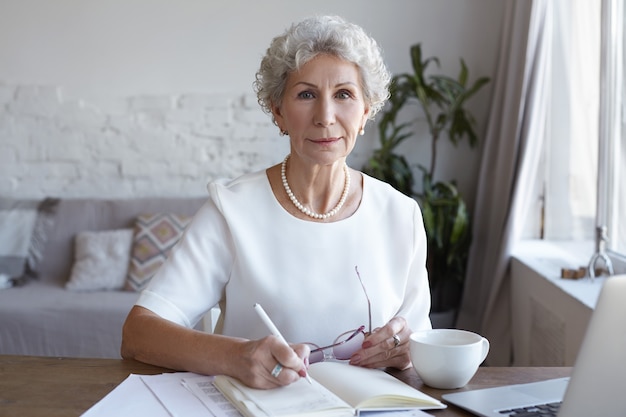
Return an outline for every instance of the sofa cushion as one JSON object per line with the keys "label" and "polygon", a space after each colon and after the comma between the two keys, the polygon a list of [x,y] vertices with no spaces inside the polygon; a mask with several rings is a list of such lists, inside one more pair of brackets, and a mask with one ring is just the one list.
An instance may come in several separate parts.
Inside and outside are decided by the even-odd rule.
{"label": "sofa cushion", "polygon": [[148,197],[131,199],[92,199],[86,198],[62,199],[58,206],[54,222],[54,227],[48,238],[44,252],[44,257],[40,266],[40,280],[47,282],[53,282],[57,285],[64,286],[70,276],[74,258],[74,238],[77,233],[84,231],[98,231],[125,228],[133,228],[137,217],[141,214],[152,212],[156,213],[169,212],[184,215],[194,215],[207,197],[155,198]]}
{"label": "sofa cushion", "polygon": [[38,267],[43,255],[43,251],[48,235],[53,224],[54,212],[58,203],[57,199],[31,200],[21,200],[5,198],[0,198],[0,274],[6,275],[15,280],[19,280],[28,277],[36,277],[38,273]]}
{"label": "sofa cushion", "polygon": [[128,277],[126,285],[126,290],[137,291],[142,290],[166,259],[172,248],[179,240],[192,217],[170,213],[158,213],[156,214],[146,214],[138,216],[135,227],[135,232]]}
{"label": "sofa cushion", "polygon": [[33,280],[26,285],[0,291],[0,354],[49,356],[119,358],[123,324],[138,295],[128,291],[99,291],[76,293],[59,286],[37,280]]}
{"label": "sofa cushion", "polygon": [[79,233],[75,239],[75,259],[70,278],[66,285],[66,289],[77,291],[112,290],[118,290],[123,288],[127,276],[130,258],[130,254],[133,238],[133,229],[116,229],[118,230],[95,231],[87,231]]}

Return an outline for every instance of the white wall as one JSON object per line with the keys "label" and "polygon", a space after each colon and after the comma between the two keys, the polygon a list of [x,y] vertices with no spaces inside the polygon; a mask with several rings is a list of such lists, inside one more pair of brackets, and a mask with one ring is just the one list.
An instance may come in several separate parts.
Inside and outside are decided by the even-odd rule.
{"label": "white wall", "polygon": [[[320,0],[315,2],[267,0],[262,2],[240,0],[218,1],[111,0],[101,1],[58,0],[0,0],[0,194],[15,196],[107,196],[203,194],[206,181],[214,176],[235,175],[280,161],[286,152],[286,145],[254,100],[252,83],[260,58],[271,40],[293,21],[312,14],[331,13],[340,15],[365,27],[380,43],[391,71],[409,71],[409,45],[421,41],[425,54],[439,56],[443,72],[456,76],[461,56],[467,61],[471,77],[494,75],[504,4],[502,0],[438,0],[340,1]],[[461,188],[472,206],[479,152],[462,148],[444,151],[439,160],[441,178],[458,178]],[[359,169],[376,145],[377,137],[372,124],[349,161]],[[491,86],[471,101],[481,134],[486,124]],[[405,148],[411,162],[426,164],[429,156],[428,143],[416,141]]]}

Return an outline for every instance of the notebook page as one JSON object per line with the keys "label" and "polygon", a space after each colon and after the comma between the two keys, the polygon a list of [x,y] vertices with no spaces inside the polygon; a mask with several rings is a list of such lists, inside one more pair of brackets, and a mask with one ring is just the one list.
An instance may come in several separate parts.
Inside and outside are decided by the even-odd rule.
{"label": "notebook page", "polygon": [[327,388],[340,397],[354,408],[368,408],[373,409],[386,408],[395,403],[397,409],[408,408],[446,408],[445,404],[419,391],[379,369],[369,369],[338,362],[323,362],[312,365],[309,369],[309,374]]}
{"label": "notebook page", "polygon": [[266,390],[250,388],[244,385],[236,379],[225,376],[217,376],[214,384],[231,400],[239,398],[240,404],[246,405],[251,415],[259,415],[256,411],[252,412],[253,407],[263,411],[260,415],[275,416],[310,415],[336,416],[354,416],[354,411],[351,407],[313,379],[311,385],[303,378],[296,382],[287,386]]}

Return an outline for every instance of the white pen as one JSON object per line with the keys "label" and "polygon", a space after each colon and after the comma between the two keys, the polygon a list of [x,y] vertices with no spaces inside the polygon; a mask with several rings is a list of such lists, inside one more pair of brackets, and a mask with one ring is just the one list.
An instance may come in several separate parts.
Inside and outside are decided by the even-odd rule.
{"label": "white pen", "polygon": [[[260,304],[254,303],[254,308],[261,319],[267,327],[272,335],[276,337],[286,345],[289,346],[289,345],[277,328],[271,320]],[[305,377],[309,384],[312,384],[312,382],[308,374],[309,373],[305,373]]]}

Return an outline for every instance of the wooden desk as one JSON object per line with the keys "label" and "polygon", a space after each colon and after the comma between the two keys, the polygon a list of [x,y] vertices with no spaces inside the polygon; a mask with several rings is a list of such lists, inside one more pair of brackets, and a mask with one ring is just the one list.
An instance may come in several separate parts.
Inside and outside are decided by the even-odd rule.
{"label": "wooden desk", "polygon": [[[131,373],[140,374],[159,374],[169,370],[133,361],[109,359],[83,359],[0,355],[0,416],[5,417],[64,417],[79,416],[111,391]],[[513,383],[522,383],[551,378],[569,376],[572,368],[520,368],[486,367],[480,369],[468,385],[460,390],[474,389]],[[450,391],[434,389],[424,385],[415,372],[412,370],[389,372],[393,375],[435,398],[441,399],[441,395]],[[435,417],[461,416],[470,416],[470,414],[450,405],[446,410],[431,411]]]}

